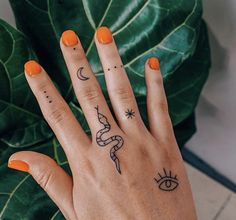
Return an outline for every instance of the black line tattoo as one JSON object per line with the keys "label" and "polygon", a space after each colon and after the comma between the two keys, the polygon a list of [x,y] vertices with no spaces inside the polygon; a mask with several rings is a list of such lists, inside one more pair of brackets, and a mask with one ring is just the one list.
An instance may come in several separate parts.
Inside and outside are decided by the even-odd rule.
{"label": "black line tattoo", "polygon": [[77,71],[77,75],[78,79],[83,80],[81,81],[85,81],[89,79],[89,77],[84,76],[82,72],[84,68],[85,67],[80,67]]}
{"label": "black line tattoo", "polygon": [[169,171],[169,175],[166,171],[164,167],[163,169],[164,173],[163,177],[158,171],[159,179],[158,178],[154,178],[154,179],[159,186],[159,190],[160,189],[164,191],[171,191],[175,190],[178,186],[179,185],[177,177],[177,175],[173,176],[172,175],[171,171]]}
{"label": "black line tattoo", "polygon": [[111,126],[108,121],[106,116],[105,116],[99,112],[99,108],[98,106],[94,108],[98,111],[97,112],[98,121],[105,127],[101,129],[96,133],[96,140],[97,144],[101,147],[104,147],[109,144],[113,142],[115,142],[116,143],[112,145],[114,146],[110,149],[110,156],[111,158],[114,162],[116,166],[117,171],[121,174],[120,163],[118,158],[116,155],[116,151],[118,151],[123,145],[124,141],[122,137],[118,135],[115,135],[110,137],[106,139],[102,139],[103,134],[104,134],[110,131],[111,127]]}
{"label": "black line tattoo", "polygon": [[46,96],[47,92],[45,89],[43,92],[45,94],[47,99],[50,100],[47,102],[52,103],[52,100],[51,100],[49,95],[47,95]]}
{"label": "black line tattoo", "polygon": [[131,120],[134,116],[135,118],[135,113],[132,109],[128,109],[125,111],[125,115],[128,119],[131,118]]}
{"label": "black line tattoo", "polygon": [[107,68],[108,71],[111,71],[113,68],[116,69],[120,67],[121,68],[123,68],[123,65],[117,65],[119,66],[115,65],[114,67]]}

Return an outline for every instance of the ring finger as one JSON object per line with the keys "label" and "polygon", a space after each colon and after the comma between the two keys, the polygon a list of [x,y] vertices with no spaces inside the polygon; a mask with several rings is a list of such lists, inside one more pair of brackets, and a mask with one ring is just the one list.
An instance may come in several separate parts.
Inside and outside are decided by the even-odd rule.
{"label": "ring finger", "polygon": [[101,27],[97,30],[95,40],[101,62],[104,70],[107,87],[113,108],[117,119],[118,119],[119,125],[124,132],[128,134],[129,133],[140,132],[140,129],[146,130],[140,115],[134,94],[127,75],[117,48],[111,33],[107,27]]}

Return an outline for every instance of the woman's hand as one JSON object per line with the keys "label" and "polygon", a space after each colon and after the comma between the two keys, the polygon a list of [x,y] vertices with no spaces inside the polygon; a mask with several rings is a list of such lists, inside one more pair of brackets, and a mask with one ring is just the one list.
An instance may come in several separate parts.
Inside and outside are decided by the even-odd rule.
{"label": "woman's hand", "polygon": [[163,81],[157,58],[150,58],[145,65],[145,75],[147,87],[147,105],[149,124],[149,131],[145,126],[140,115],[136,101],[129,81],[110,30],[104,26],[96,31],[95,41],[104,71],[107,88],[114,112],[115,119],[109,109],[97,80],[87,60],[80,41],[73,31],[65,31],[62,35],[60,44],[71,78],[75,93],[81,106],[91,130],[92,138],[88,137],[42,67],[34,61],[30,61],[25,64],[25,71],[27,80],[38,101],[44,116],[66,153],[72,173],[72,177],[67,174],[54,160],[45,155],[34,152],[24,151],[16,153],[10,157],[8,167],[19,170],[29,172],[54,201],[67,219],[104,220],[108,219],[129,220],[151,220],[155,219],[162,220],[195,220],[196,216],[190,187],[180,153],[175,139],[171,122],[168,112],[168,107],[163,85]]}

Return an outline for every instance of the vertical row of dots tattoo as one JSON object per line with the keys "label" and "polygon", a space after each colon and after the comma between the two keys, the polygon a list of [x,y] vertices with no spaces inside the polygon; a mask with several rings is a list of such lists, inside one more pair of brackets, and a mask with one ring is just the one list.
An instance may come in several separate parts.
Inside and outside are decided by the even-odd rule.
{"label": "vertical row of dots tattoo", "polygon": [[44,93],[46,98],[48,101],[48,103],[52,103],[52,100],[51,100],[49,95],[48,95],[46,90],[44,90],[43,93]]}

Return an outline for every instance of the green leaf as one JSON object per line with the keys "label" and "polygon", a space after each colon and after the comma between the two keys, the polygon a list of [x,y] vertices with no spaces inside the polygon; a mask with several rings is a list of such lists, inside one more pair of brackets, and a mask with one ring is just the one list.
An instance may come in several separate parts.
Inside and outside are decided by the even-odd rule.
{"label": "green leaf", "polygon": [[36,58],[32,50],[28,45],[25,36],[20,32],[16,30],[0,19],[0,137],[1,141],[12,147],[23,147],[30,146],[44,140],[52,135],[52,134],[42,117],[37,103],[26,81],[23,71],[24,63],[29,59]]}
{"label": "green leaf", "polygon": [[55,205],[29,175],[8,169],[7,162],[11,154],[23,148],[47,154],[56,160],[66,171],[70,172],[66,157],[60,145],[44,120],[37,103],[25,79],[23,72],[23,64],[29,59],[38,59],[45,68],[62,94],[66,99],[75,115],[86,132],[89,133],[89,127],[74,94],[69,76],[59,46],[60,35],[66,29],[73,29],[78,33],[92,67],[100,83],[105,96],[109,104],[108,95],[105,83],[104,74],[98,58],[93,38],[96,29],[100,26],[105,25],[109,26],[112,31],[134,91],[144,122],[148,125],[146,110],[146,89],[144,77],[144,63],[149,56],[158,56],[161,61],[161,68],[164,79],[166,93],[168,98],[169,108],[178,143],[181,147],[192,135],[196,130],[194,122],[194,111],[202,88],[207,78],[210,65],[210,52],[205,23],[201,20],[202,10],[201,0],[125,0],[121,1],[117,0],[72,0],[68,1],[64,0],[10,0],[16,19],[18,31],[0,20],[0,162],[0,175],[1,179],[0,184],[0,219],[10,220],[21,219],[27,220],[48,219],[65,219]]}
{"label": "green leaf", "polygon": [[[164,78],[169,101],[171,116],[174,125],[176,125],[188,117],[193,111],[195,107],[202,87],[207,77],[210,64],[210,59],[208,41],[206,31],[201,31],[202,23],[201,19],[202,11],[202,5],[200,0],[182,0],[177,3],[173,0],[166,1],[162,0],[137,0],[135,1],[125,0],[121,2],[117,0],[94,1],[90,0],[72,0],[68,1],[62,0],[44,0],[40,1],[26,0],[19,1],[15,0],[10,0],[13,9],[15,14],[18,27],[30,38],[33,46],[37,52],[40,61],[44,65],[51,76],[57,83],[67,101],[77,102],[73,92],[69,76],[59,48],[59,41],[61,33],[66,29],[74,29],[78,34],[84,47],[89,60],[106,97],[108,97],[104,78],[104,74],[99,61],[93,38],[96,29],[101,25],[105,25],[109,26],[113,33],[130,80],[132,84],[140,108],[146,104],[146,90],[144,76],[144,64],[147,58],[151,56],[158,56],[161,61],[161,67]],[[205,45],[203,57],[193,57],[200,37],[203,40]],[[186,66],[185,61],[198,64],[197,68],[190,65]]]}

